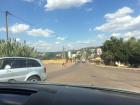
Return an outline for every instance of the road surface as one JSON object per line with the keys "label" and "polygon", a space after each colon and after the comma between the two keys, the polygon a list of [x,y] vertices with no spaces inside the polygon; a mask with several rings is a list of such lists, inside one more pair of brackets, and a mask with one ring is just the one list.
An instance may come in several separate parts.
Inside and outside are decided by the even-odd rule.
{"label": "road surface", "polygon": [[65,69],[62,69],[56,70],[52,72],[48,72],[48,80],[49,82],[65,84],[82,85],[87,85],[100,87],[113,88],[119,89],[128,90],[139,92],[140,92],[140,71],[127,70],[112,68],[100,67],[90,64],[75,64],[77,65],[72,65],[72,66]]}

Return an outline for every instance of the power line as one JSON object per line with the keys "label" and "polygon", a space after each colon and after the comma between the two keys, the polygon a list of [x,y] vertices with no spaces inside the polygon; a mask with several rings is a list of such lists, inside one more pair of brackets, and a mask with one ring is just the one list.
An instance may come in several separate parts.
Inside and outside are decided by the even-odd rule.
{"label": "power line", "polygon": [[11,16],[25,23],[26,23],[32,27],[37,28],[41,28],[37,26],[28,21],[23,18],[12,13],[8,11],[0,11],[0,13],[4,13],[6,18],[6,28],[7,40],[9,36],[8,37],[9,32],[8,27],[8,16]]}
{"label": "power line", "polygon": [[24,22],[25,23],[26,23],[35,28],[40,28],[38,27],[37,26],[32,24],[24,19],[20,17],[15,15],[16,14],[10,13],[10,15],[18,19],[19,20]]}
{"label": "power line", "polygon": [[8,21],[8,17],[9,15],[14,17],[24,22],[29,24],[30,26],[38,28],[36,26],[28,22],[22,18],[18,16],[17,16],[12,13],[8,11],[0,11],[0,13],[4,13],[5,14],[5,18],[6,30],[6,38],[8,41],[9,37],[9,32]]}

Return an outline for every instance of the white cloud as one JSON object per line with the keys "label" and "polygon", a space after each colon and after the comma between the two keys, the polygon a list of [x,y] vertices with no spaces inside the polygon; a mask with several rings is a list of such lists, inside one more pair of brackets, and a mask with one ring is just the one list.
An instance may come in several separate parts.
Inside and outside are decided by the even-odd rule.
{"label": "white cloud", "polygon": [[45,3],[46,5],[47,0],[20,0],[22,1],[30,3],[38,4],[40,7],[44,7]]}
{"label": "white cloud", "polygon": [[123,37],[125,38],[123,39],[128,39],[132,37],[134,37],[140,39],[140,31],[130,31],[132,32],[128,32],[124,33]]}
{"label": "white cloud", "polygon": [[[97,36],[97,40],[99,40],[99,42],[104,42],[104,41],[109,39],[110,37],[108,35],[102,34],[98,34]],[[97,43],[98,43],[98,42],[97,41]]]}
{"label": "white cloud", "polygon": [[124,7],[120,9],[116,12],[114,13],[108,13],[105,15],[106,21],[107,22],[101,25],[102,26],[98,26],[94,29],[96,30],[106,32],[113,32],[133,30],[138,30],[140,27],[140,15],[139,15],[135,17],[134,17],[129,14],[134,12],[135,11],[128,7]]}
{"label": "white cloud", "polygon": [[[27,42],[28,45],[35,48],[37,51],[44,52],[51,52],[54,51],[52,52],[57,51],[62,51],[62,45],[58,43],[60,42],[56,42],[48,43],[47,41],[39,40],[40,41],[32,42]],[[66,48],[68,47],[66,46],[65,46]]]}
{"label": "white cloud", "polygon": [[57,37],[57,40],[64,41],[65,39],[65,37]]}
{"label": "white cloud", "polygon": [[67,46],[69,49],[73,49],[73,45],[70,43],[68,43]]}
{"label": "white cloud", "polygon": [[28,35],[35,36],[41,36],[48,37],[52,35],[53,33],[54,35],[54,31],[53,31],[49,29],[44,29],[38,28],[40,29],[33,29],[27,32]]}
{"label": "white cloud", "polygon": [[[21,24],[17,23],[13,25],[14,26],[9,27],[9,31],[16,34],[16,33],[20,33],[25,32],[30,28],[30,26],[26,24]],[[5,27],[1,27],[0,30],[1,32],[5,32],[6,31]]]}
{"label": "white cloud", "polygon": [[0,32],[5,32],[7,30],[3,27],[1,27],[0,30]]}
{"label": "white cloud", "polygon": [[98,33],[97,38],[102,39],[104,39],[105,35],[104,37],[104,34],[99,34]]}
{"label": "white cloud", "polygon": [[69,43],[67,45],[68,48],[73,49],[79,49],[87,47],[91,47],[96,46],[96,43],[95,42],[97,41],[88,39],[86,40],[79,40],[75,42]]}
{"label": "white cloud", "polygon": [[[45,41],[39,40],[40,41],[32,42],[27,42],[28,45],[35,48],[37,50],[41,52],[45,52],[58,51],[62,51],[63,47],[62,49],[62,45],[61,42],[58,41],[49,43]],[[80,41],[75,41],[67,43],[64,43],[63,45],[66,50],[67,52],[67,50],[71,50],[76,49],[74,50],[82,48],[87,47],[95,46],[95,41],[93,40],[82,40]],[[78,42],[80,43],[77,43]]]}
{"label": "white cloud", "polygon": [[116,12],[114,13],[107,13],[105,16],[105,18],[110,19],[119,18],[117,17],[122,17],[128,14],[133,13],[133,10],[131,8],[127,7],[124,7],[120,9]]}
{"label": "white cloud", "polygon": [[45,41],[39,40],[40,41],[32,42],[27,42],[28,45],[35,48],[37,50],[41,52],[45,52],[49,51],[52,47],[53,46]]}
{"label": "white cloud", "polygon": [[[29,35],[34,36],[39,36],[48,37],[52,35],[53,33],[54,35],[54,31],[53,31],[49,29],[44,29],[40,28],[36,29],[31,29],[29,25],[25,24],[21,24],[18,23],[14,24],[15,25],[9,27],[9,32],[13,33],[14,34],[25,32]],[[1,27],[0,30],[0,32],[6,32],[6,31],[5,27]],[[64,40],[63,36],[62,38],[61,36],[59,40]]]}
{"label": "white cloud", "polygon": [[76,41],[76,43],[81,44],[87,44],[94,43],[96,41],[94,40],[80,40]]}
{"label": "white cloud", "polygon": [[121,33],[112,33],[112,35],[110,36],[116,37],[120,37],[121,35]]}
{"label": "white cloud", "polygon": [[46,10],[50,10],[61,9],[67,9],[73,7],[78,7],[87,3],[91,2],[93,0],[47,0],[47,4],[44,6]]}
{"label": "white cloud", "polygon": [[10,27],[10,31],[13,33],[19,33],[24,32],[28,30],[30,26],[26,24],[19,24],[18,23],[14,24],[14,25]]}
{"label": "white cloud", "polygon": [[124,38],[124,40],[127,40],[131,38],[132,37],[136,37],[134,38],[140,39],[140,31],[131,31],[127,32],[117,33],[113,33],[109,36],[111,37],[112,36],[119,38]]}
{"label": "white cloud", "polygon": [[60,42],[55,42],[55,44],[60,44]]}

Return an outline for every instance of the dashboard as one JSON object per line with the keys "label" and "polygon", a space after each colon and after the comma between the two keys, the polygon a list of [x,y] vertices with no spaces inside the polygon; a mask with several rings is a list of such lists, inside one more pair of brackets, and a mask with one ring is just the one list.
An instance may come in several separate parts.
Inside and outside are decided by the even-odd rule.
{"label": "dashboard", "polygon": [[17,95],[13,94],[15,95],[11,94],[0,94],[0,101],[1,105],[23,105],[23,103],[25,103],[28,99],[29,97],[22,95]]}
{"label": "dashboard", "polygon": [[140,105],[140,94],[124,91],[114,90],[102,88],[92,87],[86,87],[70,86],[66,85],[50,84],[24,84],[4,83],[0,83],[0,105]]}

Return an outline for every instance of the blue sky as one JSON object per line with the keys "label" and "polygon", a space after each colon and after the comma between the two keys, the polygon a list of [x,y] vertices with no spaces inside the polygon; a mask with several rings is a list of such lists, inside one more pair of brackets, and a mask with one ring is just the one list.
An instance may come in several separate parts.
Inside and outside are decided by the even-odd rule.
{"label": "blue sky", "polygon": [[127,40],[128,38],[133,36],[140,39],[140,0],[0,0],[0,38],[5,40],[5,14],[2,12],[7,10],[17,17],[9,16],[9,30],[10,30],[9,34],[11,38],[16,38],[18,42],[26,40],[27,44],[34,47],[40,51],[58,51],[62,50],[62,47],[65,46],[67,50],[72,49],[78,49],[83,47],[92,46],[97,46],[102,44],[105,40],[110,38],[111,36],[122,37]]}

